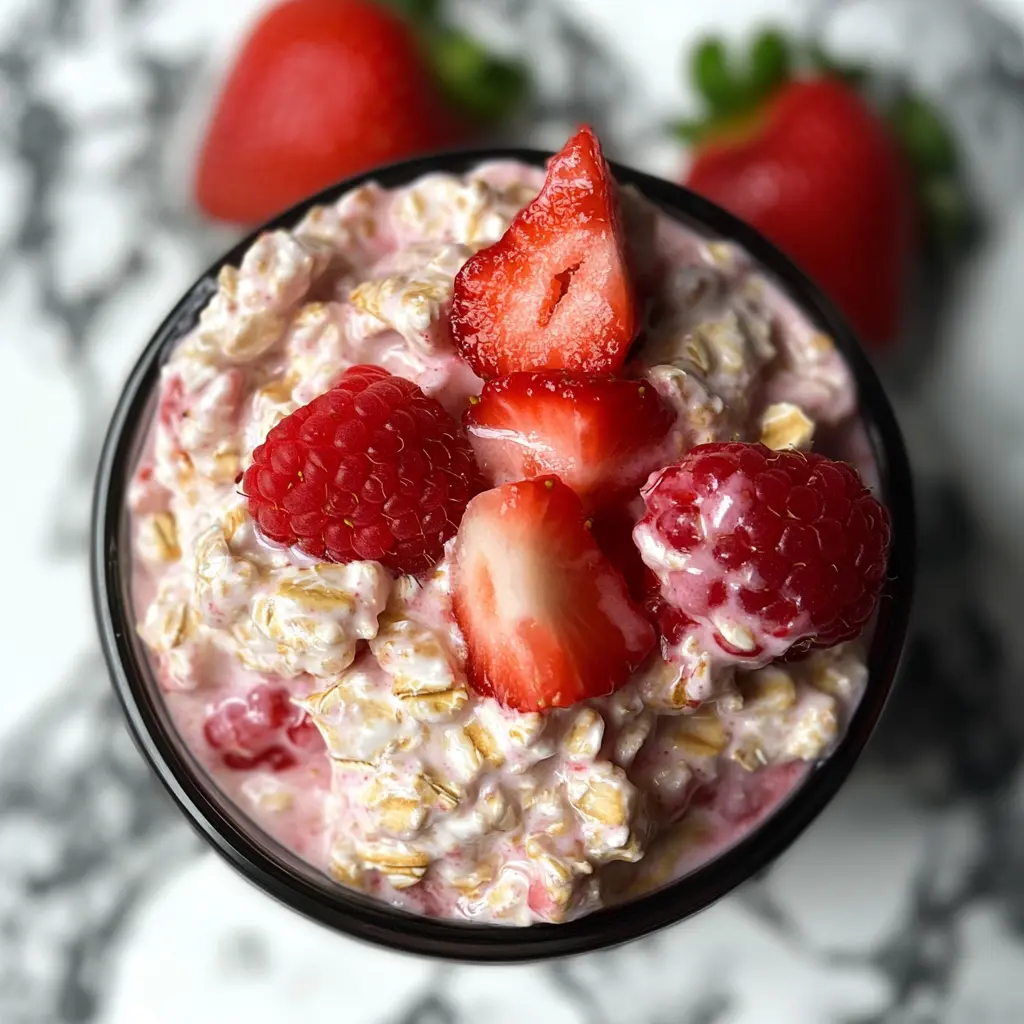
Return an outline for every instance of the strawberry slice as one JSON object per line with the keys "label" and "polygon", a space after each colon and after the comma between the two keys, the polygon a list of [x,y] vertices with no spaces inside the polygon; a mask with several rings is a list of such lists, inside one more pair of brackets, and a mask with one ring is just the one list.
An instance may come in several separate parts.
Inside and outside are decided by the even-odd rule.
{"label": "strawberry slice", "polygon": [[673,422],[673,414],[663,405],[655,389],[645,381],[556,372],[516,373],[487,382],[477,403],[465,413],[464,424],[485,477],[496,485],[553,472],[579,495],[588,510],[639,488],[649,474],[673,458],[664,443]]}
{"label": "strawberry slice", "polygon": [[590,521],[590,530],[602,552],[623,577],[634,600],[642,606],[653,594],[660,592],[660,582],[643,560],[632,536],[639,514],[634,514],[629,505],[613,504],[604,507],[594,513]]}
{"label": "strawberry slice", "polygon": [[638,310],[628,266],[616,185],[592,129],[584,125],[549,163],[546,182],[535,200],[519,212],[500,240],[469,259],[455,279],[451,319],[453,334],[461,354],[484,380],[516,371],[563,368],[592,373],[614,373],[622,366],[638,327]]}
{"label": "strawberry slice", "polygon": [[554,476],[504,485],[476,496],[467,507],[456,541],[453,580],[453,609],[469,648],[470,678],[474,688],[516,711],[529,712],[569,706],[583,699],[607,695],[626,682],[656,642],[653,628],[629,596],[624,579],[604,557],[586,526],[580,498]]}

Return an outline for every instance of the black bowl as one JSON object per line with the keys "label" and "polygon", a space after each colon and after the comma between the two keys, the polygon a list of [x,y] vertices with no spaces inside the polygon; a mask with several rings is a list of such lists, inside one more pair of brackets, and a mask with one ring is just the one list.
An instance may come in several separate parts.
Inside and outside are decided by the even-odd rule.
{"label": "black bowl", "polygon": [[[710,235],[736,241],[756,259],[822,330],[831,335],[848,361],[859,387],[860,417],[875,462],[882,494],[892,516],[893,540],[886,586],[870,648],[868,686],[843,739],[829,758],[812,769],[805,781],[761,827],[690,875],[652,893],[563,924],[541,924],[517,928],[435,920],[407,913],[342,887],[270,838],[225,798],[178,738],[151,674],[129,604],[130,554],[126,492],[152,410],[160,368],[176,343],[196,322],[200,311],[215,292],[217,273],[223,264],[238,264],[257,233],[238,244],[190,288],[145,348],[121,395],[103,448],[94,499],[92,550],[92,585],[96,615],[108,667],[136,744],[194,827],[247,879],[295,910],[335,930],[397,950],[434,957],[481,962],[517,962],[571,955],[624,943],[695,914],[771,863],[820,813],[846,779],[879,720],[893,684],[907,628],[912,593],[915,534],[910,468],[894,413],[871,366],[845,322],[806,276],[758,233],[718,207],[683,188],[626,167],[612,165],[619,182],[632,184],[669,214]],[[428,172],[464,173],[483,160],[507,159],[542,166],[550,155],[536,150],[507,149],[443,154],[388,166],[343,182],[293,207],[259,230],[291,227],[315,204],[328,203],[352,187],[373,179],[385,187],[398,187]]]}

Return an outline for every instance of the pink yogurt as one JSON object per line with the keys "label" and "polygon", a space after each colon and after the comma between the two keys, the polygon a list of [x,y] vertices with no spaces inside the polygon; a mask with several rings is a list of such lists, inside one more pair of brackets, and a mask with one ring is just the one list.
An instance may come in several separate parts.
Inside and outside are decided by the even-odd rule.
{"label": "pink yogurt", "polygon": [[[436,174],[391,192],[367,185],[310,214],[293,232],[263,236],[237,272],[228,271],[199,328],[181,342],[163,373],[159,410],[133,484],[134,604],[161,691],[183,740],[220,789],[267,833],[343,883],[422,914],[514,925],[564,920],[688,873],[761,824],[837,741],[863,689],[866,672],[857,644],[744,676],[719,661],[705,636],[655,654],[620,693],[542,716],[518,716],[465,686],[465,645],[449,607],[447,555],[427,580],[396,579],[374,563],[325,568],[260,540],[236,491],[236,480],[272,423],[324,391],[347,365],[373,362],[416,382],[457,418],[482,385],[453,348],[446,324],[452,277],[473,250],[496,240],[543,180],[537,169],[505,163],[484,166],[462,178]],[[735,245],[710,242],[656,211],[628,189],[624,197],[631,243],[654,295],[648,330],[629,367],[650,379],[677,417],[666,462],[700,440],[760,437],[768,407],[795,408],[815,430],[847,431],[856,407],[853,380],[838,351]],[[286,720],[274,720],[257,695],[281,691],[291,700]]]}

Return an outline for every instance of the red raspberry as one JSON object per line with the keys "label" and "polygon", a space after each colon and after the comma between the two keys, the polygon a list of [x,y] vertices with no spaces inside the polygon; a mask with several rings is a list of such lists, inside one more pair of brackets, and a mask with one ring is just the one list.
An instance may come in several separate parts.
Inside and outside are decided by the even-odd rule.
{"label": "red raspberry", "polygon": [[685,613],[665,600],[659,591],[647,595],[643,603],[643,607],[648,617],[655,625],[668,648],[679,647],[698,624]]}
{"label": "red raspberry", "polygon": [[303,710],[291,703],[287,689],[261,684],[253,688],[244,698],[236,697],[229,698],[214,706],[204,722],[204,735],[208,744],[217,751],[226,767],[236,770],[248,770],[261,766],[280,772],[298,764],[297,750],[313,750],[323,745],[317,728]]}
{"label": "red raspberry", "polygon": [[681,462],[664,470],[643,492],[647,510],[637,530],[649,530],[671,553],[666,560],[648,552],[648,561],[660,577],[664,599],[711,633],[719,648],[741,660],[771,660],[791,648],[828,647],[856,636],[872,615],[884,580],[890,541],[890,521],[886,509],[871,495],[851,466],[811,453],[771,450],[761,444],[708,443],[693,448]]}
{"label": "red raspberry", "polygon": [[338,562],[374,560],[402,573],[429,569],[441,555],[444,542],[455,534],[468,501],[480,487],[474,455],[460,429],[438,402],[424,395],[417,385],[375,366],[356,366],[345,371],[336,386],[279,422],[253,453],[253,461],[241,481],[252,515],[264,535],[277,543],[296,546],[313,558]]}

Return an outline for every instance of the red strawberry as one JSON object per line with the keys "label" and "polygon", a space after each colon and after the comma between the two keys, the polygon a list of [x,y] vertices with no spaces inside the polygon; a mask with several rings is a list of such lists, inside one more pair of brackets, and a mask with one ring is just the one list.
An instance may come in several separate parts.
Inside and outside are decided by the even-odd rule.
{"label": "red strawberry", "polygon": [[298,764],[298,750],[315,750],[323,746],[319,732],[304,711],[290,702],[288,691],[283,688],[259,684],[244,697],[227,698],[211,708],[205,720],[203,730],[207,743],[218,752],[225,766],[234,770],[248,770],[263,766],[275,771],[285,770]]}
{"label": "red strawberry", "polygon": [[576,493],[552,476],[506,485],[483,493],[470,502],[457,537],[453,573],[453,609],[469,647],[471,680],[477,690],[518,711],[540,711],[611,693],[628,679],[656,642],[653,629],[630,598],[624,580],[601,553],[585,523],[583,508]]}
{"label": "red strawberry", "polygon": [[685,184],[757,228],[803,268],[836,303],[867,342],[882,343],[892,340],[899,327],[905,277],[913,252],[914,203],[905,166],[887,126],[852,88],[832,77],[790,82],[735,132],[709,135],[697,145]]}
{"label": "red strawberry", "polygon": [[253,451],[253,462],[241,481],[251,514],[265,536],[280,544],[295,545],[314,558],[336,561],[374,560],[403,573],[428,569],[440,558],[444,542],[455,533],[469,498],[479,489],[479,478],[472,452],[458,426],[436,400],[426,397],[415,384],[373,365],[348,368],[334,388],[289,415],[270,431],[265,442]]}
{"label": "red strawberry", "polygon": [[245,41],[224,85],[203,146],[195,186],[199,206],[213,218],[246,223],[258,222],[331,183],[374,166],[450,145],[458,135],[411,27],[381,4],[363,0],[287,0],[264,13]]}
{"label": "red strawberry", "polygon": [[486,478],[494,485],[553,473],[575,490],[589,509],[638,488],[651,472],[667,461],[663,443],[674,419],[649,382],[557,372],[523,372],[488,381],[478,401],[465,413],[464,425]]}
{"label": "red strawberry", "polygon": [[827,647],[857,636],[873,613],[884,581],[890,540],[890,521],[886,509],[873,497],[850,466],[813,453],[773,451],[760,444],[708,443],[691,449],[680,463],[666,469],[643,490],[647,511],[635,530],[639,548],[662,582],[662,598],[708,633],[708,641],[740,661],[768,662],[796,645]]}
{"label": "red strawberry", "polygon": [[545,184],[535,200],[519,212],[500,241],[471,257],[455,278],[451,323],[458,348],[477,374],[486,379],[517,371],[561,368],[589,373],[615,373],[623,364],[638,327],[638,310],[627,260],[616,185],[593,132],[585,125],[550,162]]}
{"label": "red strawberry", "polygon": [[591,533],[606,558],[622,575],[633,599],[642,605],[651,594],[659,591],[660,583],[643,562],[632,535],[637,519],[631,510],[631,506],[612,504],[597,511],[591,516],[590,525]]}

